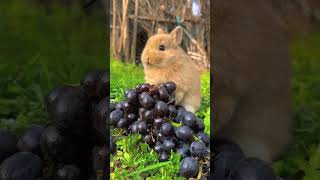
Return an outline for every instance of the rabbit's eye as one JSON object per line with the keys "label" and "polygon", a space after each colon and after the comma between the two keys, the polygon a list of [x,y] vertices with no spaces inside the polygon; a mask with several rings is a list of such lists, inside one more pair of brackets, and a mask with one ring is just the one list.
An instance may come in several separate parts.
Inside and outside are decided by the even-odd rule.
{"label": "rabbit's eye", "polygon": [[160,51],[164,51],[165,49],[165,45],[160,45],[159,48]]}

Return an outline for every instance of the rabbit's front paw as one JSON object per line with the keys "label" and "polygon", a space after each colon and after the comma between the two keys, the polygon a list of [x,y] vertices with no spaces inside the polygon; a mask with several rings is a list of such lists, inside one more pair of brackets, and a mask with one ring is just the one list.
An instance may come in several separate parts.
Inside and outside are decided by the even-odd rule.
{"label": "rabbit's front paw", "polygon": [[194,111],[196,111],[194,106],[190,105],[183,105],[187,111],[194,113],[196,112]]}
{"label": "rabbit's front paw", "polygon": [[175,103],[178,104],[181,102],[184,97],[184,93],[181,91],[176,91],[175,96]]}

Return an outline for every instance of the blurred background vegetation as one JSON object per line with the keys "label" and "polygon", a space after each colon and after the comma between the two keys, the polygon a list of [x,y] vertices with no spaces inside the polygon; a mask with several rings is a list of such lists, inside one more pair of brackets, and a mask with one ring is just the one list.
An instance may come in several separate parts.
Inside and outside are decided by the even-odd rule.
{"label": "blurred background vegetation", "polygon": [[84,11],[81,6],[81,2],[73,1],[76,3],[60,3],[63,1],[53,1],[49,4],[45,3],[37,3],[31,0],[11,0],[9,1],[0,1],[0,89],[0,128],[16,131],[19,133],[31,123],[45,123],[46,119],[44,97],[48,94],[49,90],[60,84],[78,84],[85,73],[92,69],[101,68],[107,68],[106,47],[105,24],[105,15],[103,10],[98,10]]}
{"label": "blurred background vegetation", "polygon": [[283,177],[290,180],[297,180],[301,179],[308,180],[316,180],[320,179],[320,31],[309,34],[295,38],[295,40],[291,45],[290,52],[293,68],[293,74],[294,76],[292,82],[293,97],[292,129],[292,140],[287,152],[283,156],[280,160],[274,163],[274,167],[279,174]]}

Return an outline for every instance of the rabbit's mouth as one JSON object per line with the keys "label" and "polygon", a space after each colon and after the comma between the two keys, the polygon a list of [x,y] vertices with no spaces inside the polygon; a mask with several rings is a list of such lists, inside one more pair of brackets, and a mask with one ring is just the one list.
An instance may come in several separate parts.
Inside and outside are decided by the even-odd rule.
{"label": "rabbit's mouth", "polygon": [[146,64],[150,66],[151,65],[156,64],[150,59],[152,58],[147,57],[146,62]]}
{"label": "rabbit's mouth", "polygon": [[158,66],[162,63],[161,62],[160,60],[155,58],[145,57],[145,59],[143,61],[146,67],[147,66],[151,67],[154,66]]}

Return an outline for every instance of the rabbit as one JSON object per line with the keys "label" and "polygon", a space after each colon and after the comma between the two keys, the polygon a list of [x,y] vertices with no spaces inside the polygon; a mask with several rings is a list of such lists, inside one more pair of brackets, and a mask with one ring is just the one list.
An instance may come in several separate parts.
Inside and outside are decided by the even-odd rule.
{"label": "rabbit", "polygon": [[175,93],[175,104],[183,106],[186,110],[191,112],[195,112],[199,109],[201,100],[201,95],[200,72],[196,67],[193,61],[179,45],[181,44],[183,35],[183,29],[179,26],[178,26],[169,33],[165,33],[163,29],[158,29],[158,33],[154,35],[149,38],[143,51],[141,56],[141,60],[144,68],[145,81],[150,84],[159,85],[163,83],[171,81],[175,83],[177,86]]}
{"label": "rabbit", "polygon": [[270,162],[278,158],[287,147],[290,137],[289,131],[290,127],[291,97],[291,83],[292,71],[288,54],[288,44],[289,40],[279,18],[274,15],[269,1],[256,0],[245,3],[238,1],[232,1],[216,0],[213,5],[218,13],[212,15],[215,19],[213,26],[213,36],[214,46],[210,59],[214,61],[214,68],[211,68],[213,78],[212,85],[214,93],[214,99],[212,99],[214,110],[212,114],[214,121],[213,125],[215,134],[215,138],[226,139],[239,145],[246,156],[255,157]]}

